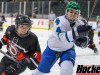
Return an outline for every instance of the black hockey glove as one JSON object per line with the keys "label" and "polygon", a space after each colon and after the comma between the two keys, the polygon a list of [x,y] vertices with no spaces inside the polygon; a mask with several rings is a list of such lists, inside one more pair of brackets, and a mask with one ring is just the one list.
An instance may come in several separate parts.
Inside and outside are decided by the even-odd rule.
{"label": "black hockey glove", "polygon": [[20,61],[18,62],[20,63],[15,63],[6,68],[7,69],[3,71],[2,75],[5,75],[3,74],[8,75],[16,75],[17,73],[17,71],[21,70],[19,71],[23,71],[26,67],[27,69],[28,65],[30,62],[28,58],[24,59]]}
{"label": "black hockey glove", "polygon": [[19,61],[19,63],[17,65],[18,68],[21,69],[28,67],[28,64],[31,63],[30,59],[29,58],[25,58],[25,59]]}
{"label": "black hockey glove", "polygon": [[16,72],[18,69],[16,63],[12,65],[11,65],[4,70],[1,75],[16,75],[17,72]]}
{"label": "black hockey glove", "polygon": [[28,67],[31,71],[32,70],[36,69],[39,63],[34,57],[30,60],[32,60],[32,63],[28,65]]}
{"label": "black hockey glove", "polygon": [[92,26],[86,25],[88,26],[84,25],[81,25],[76,28],[72,29],[73,37],[75,39],[77,39],[83,37],[88,36],[90,31],[92,30]]}
{"label": "black hockey glove", "polygon": [[83,48],[87,47],[87,46],[89,42],[89,38],[87,37],[84,37],[76,39],[75,44],[75,45],[80,47]]}

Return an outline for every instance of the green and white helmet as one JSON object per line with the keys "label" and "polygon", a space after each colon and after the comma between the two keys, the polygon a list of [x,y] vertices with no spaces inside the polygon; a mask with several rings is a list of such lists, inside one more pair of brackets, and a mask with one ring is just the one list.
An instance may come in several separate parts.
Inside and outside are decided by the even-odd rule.
{"label": "green and white helmet", "polygon": [[76,2],[71,1],[69,2],[68,3],[65,7],[65,9],[69,10],[70,9],[74,9],[80,11],[80,5]]}
{"label": "green and white helmet", "polygon": [[[65,15],[67,18],[71,23],[75,22],[78,18],[80,14],[80,6],[77,2],[71,1],[69,2],[68,3],[65,7]],[[72,9],[79,12],[78,16],[74,19],[71,19],[69,15],[68,17],[68,14],[67,14],[69,10],[71,10]]]}

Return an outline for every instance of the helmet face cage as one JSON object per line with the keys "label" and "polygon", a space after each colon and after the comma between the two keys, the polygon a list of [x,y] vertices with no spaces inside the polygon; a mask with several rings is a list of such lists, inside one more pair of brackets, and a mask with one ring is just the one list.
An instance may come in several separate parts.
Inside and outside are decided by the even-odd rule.
{"label": "helmet face cage", "polygon": [[27,16],[22,16],[24,15],[20,16],[17,16],[15,20],[16,27],[18,27],[20,25],[27,25],[31,28],[32,25],[31,22],[30,18]]}

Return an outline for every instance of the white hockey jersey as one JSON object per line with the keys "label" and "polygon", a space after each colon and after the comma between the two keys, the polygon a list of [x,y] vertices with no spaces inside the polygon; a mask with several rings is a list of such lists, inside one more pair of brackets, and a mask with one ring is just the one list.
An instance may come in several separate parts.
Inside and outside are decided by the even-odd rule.
{"label": "white hockey jersey", "polygon": [[[63,51],[65,51],[73,47],[74,45],[74,41],[72,33],[72,29],[69,22],[66,18],[65,16],[61,16],[55,19],[53,24],[54,24],[52,31],[52,33],[48,40],[48,43],[47,44],[49,48],[55,51],[60,51],[58,52]],[[84,24],[81,20],[77,20],[74,26],[75,27],[80,26],[78,25],[83,25]]]}

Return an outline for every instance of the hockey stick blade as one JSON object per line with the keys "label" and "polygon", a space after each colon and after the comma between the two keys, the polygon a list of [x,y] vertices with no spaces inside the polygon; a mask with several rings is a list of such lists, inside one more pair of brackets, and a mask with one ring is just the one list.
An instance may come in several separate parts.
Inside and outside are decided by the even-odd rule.
{"label": "hockey stick blade", "polygon": [[5,51],[0,50],[0,52],[6,56],[8,58],[13,61],[17,63],[19,63],[19,62],[9,55],[4,52]]}

